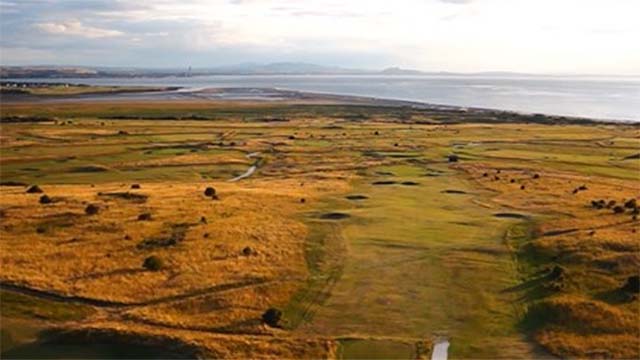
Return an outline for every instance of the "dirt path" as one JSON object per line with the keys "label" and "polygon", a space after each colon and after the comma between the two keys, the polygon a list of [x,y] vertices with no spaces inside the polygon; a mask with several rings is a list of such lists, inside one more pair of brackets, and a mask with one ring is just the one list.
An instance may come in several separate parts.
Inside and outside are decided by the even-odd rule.
{"label": "dirt path", "polygon": [[246,158],[251,159],[255,158],[256,160],[252,166],[250,166],[246,172],[229,180],[229,182],[233,182],[241,180],[250,176],[257,170],[258,165],[262,159],[262,158],[257,155],[259,155],[260,154],[257,152],[246,154]]}

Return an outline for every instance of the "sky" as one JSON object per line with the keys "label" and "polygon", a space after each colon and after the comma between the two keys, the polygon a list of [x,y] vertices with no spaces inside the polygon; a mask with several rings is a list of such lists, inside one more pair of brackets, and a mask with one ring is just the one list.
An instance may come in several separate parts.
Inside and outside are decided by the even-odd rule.
{"label": "sky", "polygon": [[354,68],[377,69],[393,66],[431,71],[477,72],[484,71],[507,71],[556,74],[593,74],[640,75],[640,0],[269,0],[169,0],[139,1],[125,0],[0,0],[0,64],[5,65],[61,65],[167,67],[210,67],[243,63],[302,62]]}

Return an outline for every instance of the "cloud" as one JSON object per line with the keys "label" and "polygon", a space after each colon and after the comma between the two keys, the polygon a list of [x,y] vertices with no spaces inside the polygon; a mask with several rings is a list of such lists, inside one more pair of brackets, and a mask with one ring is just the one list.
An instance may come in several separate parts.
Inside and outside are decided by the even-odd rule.
{"label": "cloud", "polygon": [[147,1],[115,0],[0,0],[0,63],[71,63],[115,65],[167,66],[176,65],[212,66],[243,62],[298,61],[358,67],[383,67],[395,65],[432,70],[468,71],[501,70],[540,72],[571,72],[640,73],[640,48],[628,45],[637,42],[640,26],[636,18],[640,7],[639,0],[535,0],[405,0],[393,2],[386,0],[325,0],[311,1],[289,0],[161,0]]}
{"label": "cloud", "polygon": [[75,36],[93,39],[97,38],[114,37],[124,35],[124,33],[120,31],[87,26],[76,20],[69,20],[69,21],[54,23],[55,22],[39,23],[35,24],[35,27],[49,34]]}
{"label": "cloud", "polygon": [[475,1],[476,0],[437,0],[444,3],[457,4],[469,4]]}

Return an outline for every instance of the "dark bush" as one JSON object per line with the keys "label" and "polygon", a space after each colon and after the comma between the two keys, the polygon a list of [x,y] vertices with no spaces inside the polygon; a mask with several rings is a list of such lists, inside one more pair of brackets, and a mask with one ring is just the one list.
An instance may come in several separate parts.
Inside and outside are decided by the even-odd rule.
{"label": "dark bush", "polygon": [[539,174],[534,174],[533,177],[533,179],[539,179],[540,178]]}
{"label": "dark bush", "polygon": [[624,207],[631,209],[634,209],[638,207],[636,199],[630,199],[624,203]]}
{"label": "dark bush", "polygon": [[624,207],[620,206],[616,206],[613,208],[613,212],[616,214],[620,214],[625,212],[625,211]]}
{"label": "dark bush", "polygon": [[393,143],[395,144],[392,146],[397,147],[400,145],[398,143]]}
{"label": "dark bush", "polygon": [[306,199],[305,198],[301,198],[300,201],[300,203],[305,203],[306,201]]}
{"label": "dark bush", "polygon": [[488,175],[488,173],[486,172],[482,174],[483,177],[487,177]]}
{"label": "dark bush", "polygon": [[625,283],[622,287],[621,290],[622,290],[629,293],[636,294],[640,293],[640,276],[636,275],[633,275],[628,278]]}
{"label": "dark bush", "polygon": [[139,215],[137,219],[140,221],[148,221],[152,220],[152,214],[147,212]]}
{"label": "dark bush", "polygon": [[157,271],[161,269],[162,269],[163,265],[164,265],[162,259],[161,260],[158,256],[152,255],[154,256],[150,256],[145,259],[142,266],[146,269],[152,271]]}
{"label": "dark bush", "polygon": [[606,207],[609,208],[611,208],[615,206],[616,202],[615,200],[611,200],[607,203]]}
{"label": "dark bush", "polygon": [[562,278],[566,275],[566,270],[563,266],[555,265],[551,270],[548,275],[550,279],[554,280]]}
{"label": "dark bush", "polygon": [[141,188],[139,184],[132,184],[131,187],[131,189],[139,189]]}
{"label": "dark bush", "polygon": [[52,199],[48,196],[46,195],[42,195],[39,200],[40,203],[43,204],[48,204],[52,203]]}
{"label": "dark bush", "polygon": [[294,140],[295,138],[295,136],[291,135],[287,138],[290,140]]}
{"label": "dark bush", "polygon": [[376,135],[379,135],[379,131],[376,131],[375,130],[374,135],[378,136]]}
{"label": "dark bush", "polygon": [[459,158],[458,155],[454,154],[452,154],[448,156],[448,162],[458,162]]}
{"label": "dark bush", "polygon": [[216,195],[216,191],[215,188],[211,187],[207,187],[205,190],[204,195],[210,197],[212,197]]}
{"label": "dark bush", "polygon": [[129,235],[125,235],[124,238],[124,240],[131,240],[131,237]]}
{"label": "dark bush", "polygon": [[44,191],[37,185],[33,185],[29,187],[26,192],[29,193],[41,193]]}
{"label": "dark bush", "polygon": [[274,327],[279,327],[282,316],[282,312],[278,309],[274,308],[270,308],[264,312],[262,316],[262,321],[269,326]]}
{"label": "dark bush", "polygon": [[520,188],[521,190],[525,190],[525,185],[521,185]]}
{"label": "dark bush", "polygon": [[202,216],[200,219],[200,223],[205,224],[207,224],[207,220],[206,217]]}
{"label": "dark bush", "polygon": [[99,212],[99,208],[97,205],[93,204],[89,204],[85,209],[85,214],[90,215],[94,215],[98,213]]}
{"label": "dark bush", "polygon": [[582,185],[579,187],[578,188],[579,191],[584,191],[588,189],[586,185],[582,184],[584,185]]}
{"label": "dark bush", "polygon": [[515,179],[510,179],[510,183],[515,183]]}
{"label": "dark bush", "polygon": [[253,254],[254,254],[254,250],[250,247],[246,246],[248,247],[243,248],[242,252],[244,256],[249,256]]}

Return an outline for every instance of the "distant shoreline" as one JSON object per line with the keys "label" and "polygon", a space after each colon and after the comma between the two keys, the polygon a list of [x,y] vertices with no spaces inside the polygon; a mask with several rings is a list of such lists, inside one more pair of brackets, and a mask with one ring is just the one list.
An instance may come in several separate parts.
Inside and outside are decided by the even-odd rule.
{"label": "distant shoreline", "polygon": [[[78,83],[73,86],[88,86],[87,92],[76,94],[37,95],[17,92],[0,91],[0,100],[6,104],[35,103],[84,102],[117,102],[160,101],[164,102],[179,101],[215,101],[224,102],[289,103],[293,105],[312,104],[327,104],[376,106],[391,107],[410,107],[416,109],[449,111],[454,112],[464,112],[477,115],[481,117],[513,117],[508,121],[486,121],[487,123],[496,122],[540,123],[557,124],[640,125],[640,121],[621,119],[606,119],[548,114],[537,112],[516,111],[503,109],[436,104],[426,102],[369,96],[347,95],[316,91],[302,91],[271,87],[264,88],[258,87],[206,87],[156,86],[141,86],[135,89],[129,89],[126,85],[120,86],[122,89],[105,92],[89,90],[96,86]],[[19,83],[32,84],[41,82],[20,81]],[[66,84],[67,82],[51,82],[50,84]]]}

